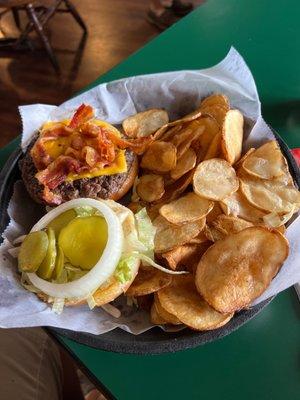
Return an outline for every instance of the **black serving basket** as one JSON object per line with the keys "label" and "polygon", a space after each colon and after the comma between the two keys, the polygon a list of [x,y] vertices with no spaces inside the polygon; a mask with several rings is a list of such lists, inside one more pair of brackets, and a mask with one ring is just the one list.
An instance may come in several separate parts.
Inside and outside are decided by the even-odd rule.
{"label": "black serving basket", "polygon": [[[218,339],[232,332],[251,319],[270,303],[271,298],[249,309],[238,312],[225,326],[215,330],[203,332],[199,332],[193,331],[187,328],[177,332],[168,333],[157,327],[136,336],[126,332],[118,328],[106,333],[99,335],[95,335],[83,332],[77,332],[65,329],[47,328],[54,335],[58,334],[84,344],[98,349],[121,353],[146,354],[156,354],[181,350],[195,347]],[[2,234],[8,223],[9,219],[7,212],[7,207],[13,192],[13,187],[16,180],[20,179],[20,172],[18,166],[18,161],[23,156],[20,148],[11,154],[0,174],[0,233]],[[274,130],[273,132],[288,163],[290,171],[296,185],[300,188],[300,172],[288,147],[286,144]]]}

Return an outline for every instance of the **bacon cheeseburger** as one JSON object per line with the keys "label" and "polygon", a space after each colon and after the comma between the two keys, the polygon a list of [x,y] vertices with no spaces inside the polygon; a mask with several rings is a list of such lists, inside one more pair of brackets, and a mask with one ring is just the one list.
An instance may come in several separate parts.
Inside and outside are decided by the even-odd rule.
{"label": "bacon cheeseburger", "polygon": [[49,205],[58,205],[66,201],[82,197],[119,200],[132,186],[138,170],[137,154],[141,154],[151,139],[146,137],[129,140],[122,137],[118,129],[106,122],[95,119],[93,108],[88,105],[82,104],[74,114],[71,120],[56,122],[46,122],[41,128],[37,137],[33,140],[20,164],[23,181],[31,197],[37,202]]}

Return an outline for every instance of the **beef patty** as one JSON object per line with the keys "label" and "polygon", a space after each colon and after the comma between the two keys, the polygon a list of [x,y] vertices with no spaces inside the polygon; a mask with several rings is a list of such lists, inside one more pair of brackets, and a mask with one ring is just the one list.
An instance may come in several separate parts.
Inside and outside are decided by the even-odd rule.
{"label": "beef patty", "polygon": [[[136,157],[132,151],[125,149],[125,156],[127,164],[127,172],[111,175],[107,175],[91,178],[86,178],[75,180],[71,182],[65,182],[60,185],[52,192],[61,196],[63,202],[82,197],[107,199],[112,197],[115,193],[119,191],[126,179]],[[43,186],[38,181],[35,176],[38,171],[37,170],[30,155],[30,151],[34,144],[35,139],[28,148],[24,156],[20,161],[19,164],[23,181],[30,195],[36,202],[46,204],[42,197],[43,191]]]}

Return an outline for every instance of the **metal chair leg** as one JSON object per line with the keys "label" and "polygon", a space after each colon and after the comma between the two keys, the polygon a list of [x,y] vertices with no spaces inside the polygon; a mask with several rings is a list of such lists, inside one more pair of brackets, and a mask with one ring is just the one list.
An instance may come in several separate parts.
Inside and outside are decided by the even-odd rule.
{"label": "metal chair leg", "polygon": [[21,28],[20,20],[19,11],[17,7],[12,7],[12,12],[15,23],[18,29],[20,30]]}
{"label": "metal chair leg", "polygon": [[59,72],[60,68],[55,55],[53,51],[47,36],[44,31],[43,26],[40,22],[37,16],[34,8],[32,4],[31,3],[27,5],[26,6],[26,11],[29,19],[33,24],[33,25],[43,44],[46,50],[52,64],[57,72]]}
{"label": "metal chair leg", "polygon": [[75,7],[71,2],[70,0],[63,0],[65,4],[65,5],[79,25],[80,25],[85,33],[87,33],[87,29],[86,25]]}

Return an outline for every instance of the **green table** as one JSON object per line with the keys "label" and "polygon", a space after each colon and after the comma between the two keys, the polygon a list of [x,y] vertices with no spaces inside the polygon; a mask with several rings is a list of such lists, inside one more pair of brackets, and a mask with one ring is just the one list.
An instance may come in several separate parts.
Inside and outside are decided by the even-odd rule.
{"label": "green table", "polygon": [[[198,348],[177,353],[151,356],[119,355],[96,350],[63,338],[62,342],[87,368],[90,372],[110,390],[117,399],[189,399],[230,400],[234,399],[285,400],[295,400],[300,398],[299,360],[300,316],[300,305],[294,290],[290,289],[278,296],[261,314],[237,331],[221,340]],[[211,66],[223,58],[232,44],[244,56],[255,77],[262,102],[265,117],[272,126],[281,133],[291,147],[300,147],[300,3],[296,0],[282,1],[254,0],[211,0],[102,77],[89,86],[132,75],[183,69],[196,69]],[[2,162],[16,145],[15,141],[0,154]]]}

